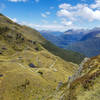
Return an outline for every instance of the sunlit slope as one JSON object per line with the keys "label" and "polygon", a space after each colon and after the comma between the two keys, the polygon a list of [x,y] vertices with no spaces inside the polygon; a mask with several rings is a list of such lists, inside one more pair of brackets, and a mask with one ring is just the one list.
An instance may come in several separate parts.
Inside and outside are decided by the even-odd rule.
{"label": "sunlit slope", "polygon": [[68,78],[68,76],[71,76],[74,72],[77,67],[76,65],[68,62],[66,62],[61,59],[60,58],[53,55],[47,51],[46,50],[38,51],[26,50],[24,50],[20,52],[17,52],[12,55],[5,56],[5,55],[0,56],[0,93],[0,100],[37,100],[35,99],[40,100],[45,99],[55,91],[59,82],[66,82],[66,81]]}
{"label": "sunlit slope", "polygon": [[78,69],[79,70],[74,73],[76,74],[73,74],[73,76],[69,78],[69,80],[64,84],[63,85],[59,91],[55,92],[56,94],[57,95],[53,95],[47,99],[50,100],[99,100],[100,98],[100,56],[98,56],[87,60],[86,62],[81,64],[80,68]]}
{"label": "sunlit slope", "polygon": [[[9,43],[13,44],[11,43],[16,40],[16,34],[18,39],[20,37],[20,33],[22,37],[20,41],[19,40],[16,42],[20,42],[20,43],[22,46],[22,47],[20,46],[20,48],[24,47],[26,43],[23,42],[25,42],[27,42],[25,41],[27,38],[27,41],[32,43],[34,44],[37,43],[41,44],[42,46],[50,52],[57,56],[58,56],[67,61],[73,62],[78,64],[83,60],[84,56],[79,53],[70,51],[69,50],[65,50],[57,47],[42,37],[39,32],[36,31],[36,30],[29,27],[20,25],[12,21],[8,18],[1,14],[0,15],[0,28],[3,33],[6,32],[4,33],[8,33],[7,34],[5,38],[7,38],[7,41],[9,38],[9,42],[11,39],[11,42]],[[14,38],[12,42],[11,37],[12,39],[12,33]],[[24,43],[25,44],[21,44],[23,43]],[[23,37],[24,35],[24,39]],[[17,44],[19,45],[19,43]]]}
{"label": "sunlit slope", "polygon": [[40,35],[38,38],[38,35],[31,40],[30,38],[26,36],[26,32],[24,35],[24,30],[18,30],[23,27],[13,22],[7,18],[2,15],[0,15],[1,19],[0,17],[0,100],[45,100],[47,99],[50,94],[51,96],[53,92],[55,92],[59,82],[66,82],[66,79],[68,79],[68,76],[73,74],[77,67],[77,65],[73,63],[69,62],[66,61],[57,56],[54,55],[42,46],[41,43],[46,39],[40,39]]}
{"label": "sunlit slope", "polygon": [[99,100],[100,96],[100,56],[99,56],[92,58],[85,63],[82,71],[80,76],[82,76],[78,78],[73,82],[72,83],[70,89],[70,95],[72,95],[72,97],[70,96],[69,98],[72,100],[93,100],[91,99],[95,100]]}

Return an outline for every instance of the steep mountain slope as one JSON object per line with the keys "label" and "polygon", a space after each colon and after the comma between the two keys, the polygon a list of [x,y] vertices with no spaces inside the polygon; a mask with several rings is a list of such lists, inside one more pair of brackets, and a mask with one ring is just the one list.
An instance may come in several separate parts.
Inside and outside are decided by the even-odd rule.
{"label": "steep mountain slope", "polygon": [[[17,33],[19,33],[23,35],[23,36],[27,38],[28,42],[32,42],[34,45],[35,41],[37,44],[40,44],[46,49],[50,52],[57,56],[58,56],[67,61],[69,61],[74,62],[79,64],[84,57],[84,56],[78,53],[61,49],[57,47],[45,39],[40,35],[40,33],[35,30],[31,28],[26,26],[22,26],[16,23],[15,23],[6,17],[1,14],[0,15],[0,25],[2,29],[3,25],[5,29],[5,27],[9,28],[10,31],[14,30],[12,31],[17,31]],[[80,59],[76,61],[76,60],[73,59]],[[64,52],[65,55],[63,55]],[[67,56],[68,55],[70,56]]]}
{"label": "steep mountain slope", "polygon": [[[44,48],[48,49],[47,50],[55,55],[60,57],[66,61],[72,62],[77,64],[81,64],[80,63],[84,58],[85,56],[79,53],[68,50],[62,49],[58,47],[57,47],[49,42],[50,41],[46,41],[45,44],[42,44]],[[66,54],[66,52],[67,52],[67,53]]]}
{"label": "steep mountain slope", "polygon": [[[44,100],[56,90],[57,85],[60,81],[65,82],[68,77],[68,76],[73,74],[77,67],[77,65],[73,63],[69,62],[66,61],[57,56],[53,55],[50,50],[49,51],[46,49],[45,48],[50,48],[46,47],[45,46],[45,44],[43,44],[47,41],[36,31],[26,26],[22,26],[18,24],[15,23],[6,17],[1,14],[0,15],[0,100]],[[47,43],[49,47],[51,44],[52,47],[52,44]],[[56,49],[54,45],[55,50],[59,49],[58,48]],[[43,45],[44,45],[44,47],[42,46]]]}
{"label": "steep mountain slope", "polygon": [[[60,47],[60,41],[62,41],[62,38],[59,36],[60,34],[64,34],[60,32],[60,34],[58,35],[59,32],[57,33],[57,32],[49,31],[49,32],[48,31],[40,31],[40,33],[46,39],[52,43],[55,44],[55,45]],[[56,34],[57,34],[57,35]]]}
{"label": "steep mountain slope", "polygon": [[82,37],[81,41],[82,41],[93,38],[98,37],[100,36],[100,28],[95,28],[91,30],[86,34],[86,35]]}
{"label": "steep mountain slope", "polygon": [[80,42],[73,43],[67,46],[66,49],[72,50],[77,52],[82,53],[87,56],[89,57],[96,56],[99,54],[100,54],[100,29],[94,29],[96,30],[92,30],[79,41]]}
{"label": "steep mountain slope", "polygon": [[71,100],[87,100],[85,99],[90,100],[99,100],[100,96],[100,56],[96,56],[98,57],[94,57],[90,59],[84,64],[83,65],[83,70],[82,68],[80,75],[79,73],[79,77],[74,80],[71,84],[70,86],[69,95],[68,93],[69,97],[67,97]]}
{"label": "steep mountain slope", "polygon": [[76,72],[70,77],[69,76],[69,80],[65,83],[63,83],[61,87],[60,87],[58,91],[55,91],[55,94],[51,96],[48,97],[48,100],[99,100],[100,96],[100,56],[96,56],[98,57],[94,57],[90,59],[88,58],[84,59],[84,60],[80,65],[80,66]]}
{"label": "steep mountain slope", "polygon": [[[85,33],[82,29],[81,31],[77,30],[69,30],[67,31],[63,34],[58,37],[61,37],[62,38],[62,42],[61,40],[60,44],[62,48],[66,48],[66,46],[72,43],[80,41],[81,39],[85,34]],[[82,31],[83,31],[83,32],[82,33]]]}

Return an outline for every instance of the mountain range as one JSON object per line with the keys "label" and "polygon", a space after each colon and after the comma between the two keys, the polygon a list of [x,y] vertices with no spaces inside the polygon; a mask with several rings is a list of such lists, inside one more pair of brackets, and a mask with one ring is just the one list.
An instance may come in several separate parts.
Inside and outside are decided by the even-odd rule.
{"label": "mountain range", "polygon": [[82,38],[83,35],[84,37],[84,33],[87,31],[83,30],[75,30],[71,29],[69,30],[68,30],[64,32],[60,32],[56,31],[58,32],[52,31],[40,31],[41,35],[51,42],[55,44],[57,46],[61,48],[65,48],[68,44],[78,41]]}
{"label": "mountain range", "polygon": [[50,33],[52,34],[48,33],[50,34],[45,33],[41,33],[45,38],[53,43],[59,47],[62,48],[69,50],[70,50],[81,53],[82,54],[88,57],[96,56],[96,55],[100,54],[100,46],[99,48],[100,42],[100,28],[95,28],[91,29],[76,29],[78,30],[72,29],[68,30],[63,33],[63,32],[59,35],[55,36],[53,32]]}
{"label": "mountain range", "polygon": [[89,57],[96,56],[99,54],[100,54],[100,28],[97,28],[90,30],[87,34],[83,36],[81,40],[75,43],[73,43],[65,47],[67,49],[75,51],[83,54]]}

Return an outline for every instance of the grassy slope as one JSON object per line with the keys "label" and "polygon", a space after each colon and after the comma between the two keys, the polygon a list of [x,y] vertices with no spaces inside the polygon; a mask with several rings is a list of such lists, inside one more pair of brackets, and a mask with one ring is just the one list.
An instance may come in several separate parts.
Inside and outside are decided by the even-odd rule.
{"label": "grassy slope", "polygon": [[99,100],[100,96],[100,56],[95,57],[91,58],[88,62],[84,64],[84,68],[81,74],[81,77],[77,79],[71,84],[70,91],[70,95],[74,95],[73,96],[69,98],[72,100],[86,100],[84,99],[89,100]]}
{"label": "grassy slope", "polygon": [[5,18],[2,14],[0,17],[0,26],[6,26],[10,28],[11,31],[12,29],[15,33],[16,30],[16,33],[20,33],[29,40],[35,41],[39,42],[42,46],[50,52],[57,56],[58,56],[67,61],[73,62],[78,64],[82,61],[85,56],[79,53],[70,51],[68,50],[66,50],[59,48],[42,37],[39,32],[36,31],[36,30],[26,26],[20,26],[19,24],[15,23],[6,17]]}
{"label": "grassy slope", "polygon": [[[4,56],[0,56],[0,75],[3,75],[0,79],[0,100],[20,100],[33,100],[37,99],[39,100],[47,98],[50,95],[55,91],[57,86],[60,81],[65,82],[67,78],[68,80],[68,76],[73,74],[75,69],[75,65],[72,64],[64,61],[61,59],[55,56],[54,56],[46,51],[45,50],[38,52],[30,50],[25,50],[21,52],[17,52],[10,56],[9,55]],[[32,63],[37,67],[35,68],[31,68],[30,69],[29,64]],[[52,66],[50,65],[55,64]],[[39,61],[37,59],[38,57]]]}
{"label": "grassy slope", "polygon": [[79,53],[68,50],[65,50],[58,47],[53,44],[45,39],[40,35],[40,33],[33,29],[26,26],[24,26],[25,29],[23,30],[27,31],[22,35],[24,35],[29,39],[34,40],[35,39],[40,42],[42,46],[50,52],[57,56],[58,56],[67,61],[73,62],[78,64],[83,60],[85,56]]}
{"label": "grassy slope", "polygon": [[82,72],[81,72],[80,76],[75,79],[75,80],[71,82],[69,87],[66,85],[69,85],[65,83],[61,89],[57,92],[56,91],[56,95],[50,96],[52,97],[47,100],[99,100],[100,96],[100,56],[96,56],[98,57],[94,57],[87,61],[83,66]]}
{"label": "grassy slope", "polygon": [[[31,37],[26,37],[28,33],[27,33],[29,30],[26,31],[25,28],[27,26],[21,26],[13,22],[7,18],[1,15],[0,16],[0,100],[40,100],[45,99],[55,91],[57,86],[60,81],[65,82],[69,75],[72,75],[77,67],[75,64],[67,62],[60,58],[54,55],[40,45],[45,39],[40,39],[41,36],[37,33],[34,32],[34,35],[36,36],[32,37],[33,42],[28,39]],[[36,68],[31,68],[29,65],[30,63],[34,64],[34,67]],[[35,34],[38,34],[37,37]]]}
{"label": "grassy slope", "polygon": [[58,56],[67,61],[72,62],[79,64],[81,64],[79,63],[83,60],[85,56],[79,53],[68,50],[60,49],[62,48],[57,47],[49,42],[50,41],[47,41],[43,44],[42,44],[47,50],[57,56]]}
{"label": "grassy slope", "polygon": [[[36,37],[32,40],[36,42],[34,43],[25,37],[24,30],[24,29],[18,31],[14,29],[18,28],[17,29],[23,28],[19,25],[15,24],[10,20],[4,18],[3,16],[4,20],[1,18],[2,19],[0,25],[0,100],[51,100],[92,100],[93,97],[94,99],[95,100],[99,100],[100,96],[100,56],[93,58],[91,58],[86,64],[85,62],[84,68],[81,74],[81,76],[71,83],[71,84],[70,88],[66,88],[66,80],[67,82],[68,77],[72,75],[75,71],[77,66],[75,64],[67,62],[49,52],[45,49],[39,44],[41,42],[42,44],[42,40],[38,43],[37,38],[40,39]],[[65,83],[61,90],[57,91],[56,90],[57,85],[60,81],[64,83]],[[34,64],[35,68],[28,67],[30,63]],[[8,28],[3,28],[7,25]],[[26,33],[26,37],[28,35],[27,34],[28,30]],[[48,46],[48,43],[46,43],[46,46]],[[37,50],[36,48],[42,48]],[[46,47],[50,49],[52,48]],[[7,22],[9,22],[10,23],[5,23]],[[6,22],[3,21],[7,20],[6,21]]]}

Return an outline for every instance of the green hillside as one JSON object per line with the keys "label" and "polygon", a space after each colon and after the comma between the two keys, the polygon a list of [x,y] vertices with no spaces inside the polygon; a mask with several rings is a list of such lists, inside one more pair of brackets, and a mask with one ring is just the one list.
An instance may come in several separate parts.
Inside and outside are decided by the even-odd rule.
{"label": "green hillside", "polygon": [[68,81],[67,82],[62,84],[62,87],[61,85],[58,91],[57,91],[49,97],[48,98],[47,100],[99,100],[100,96],[100,56],[96,56],[98,57],[94,57],[90,59],[88,58],[84,59],[84,60],[81,64],[77,71],[71,76],[70,77]]}
{"label": "green hillside", "polygon": [[16,23],[15,23],[6,17],[4,15],[0,14],[0,27],[2,28],[6,28],[10,30],[8,31],[14,31],[21,34],[31,42],[34,41],[32,42],[36,42],[40,44],[46,49],[50,52],[57,56],[58,56],[67,61],[73,62],[78,64],[82,61],[85,56],[82,55],[76,52],[74,52],[67,50],[62,49],[57,47],[53,44],[48,41],[41,36],[39,32],[36,31],[36,30],[26,26],[22,26]]}
{"label": "green hillside", "polygon": [[80,63],[84,58],[85,56],[79,53],[71,51],[72,50],[68,50],[62,49],[56,46],[48,41],[46,41],[46,42],[42,44],[44,48],[48,49],[47,50],[55,55],[60,57],[66,61],[73,62],[77,64],[81,64]]}
{"label": "green hillside", "polygon": [[54,55],[42,46],[41,44],[45,43],[46,40],[35,30],[30,28],[26,26],[22,26],[18,24],[15,23],[6,17],[1,14],[0,15],[0,100],[40,100],[45,99],[54,92],[55,92],[57,86],[60,81],[63,82],[65,82],[69,75],[72,75],[76,69],[78,65],[74,64],[75,63],[68,62],[55,55]]}

